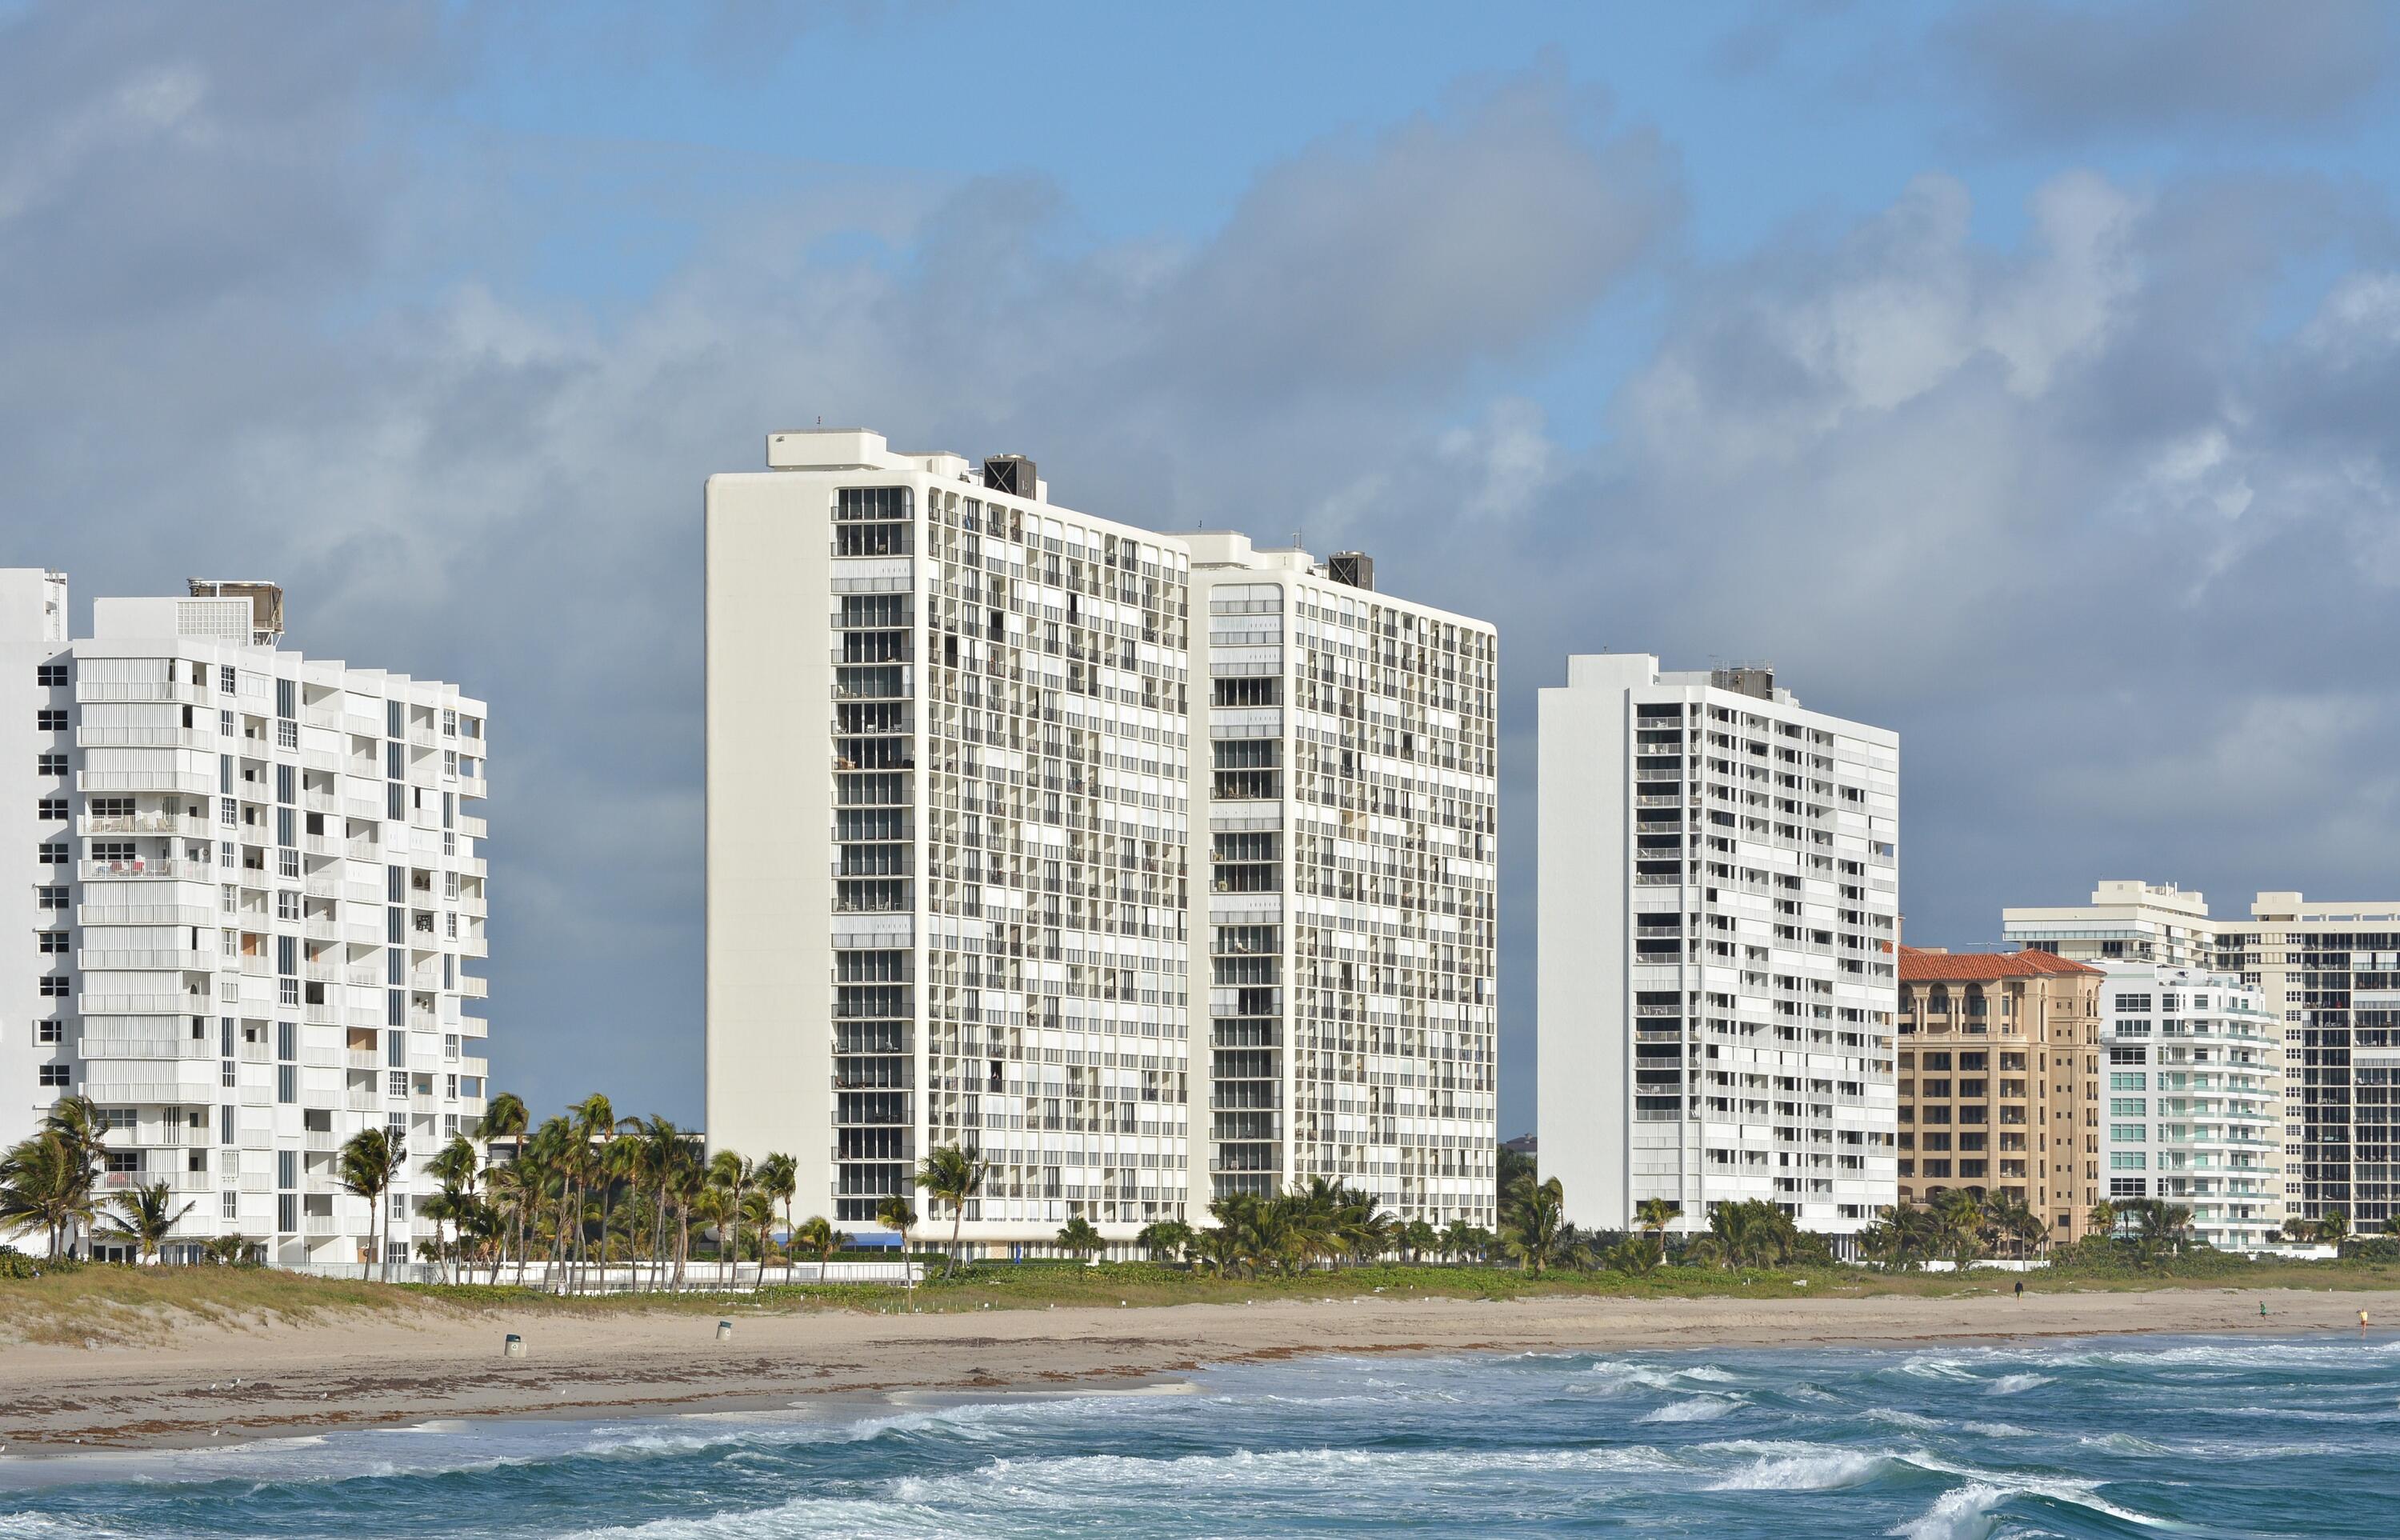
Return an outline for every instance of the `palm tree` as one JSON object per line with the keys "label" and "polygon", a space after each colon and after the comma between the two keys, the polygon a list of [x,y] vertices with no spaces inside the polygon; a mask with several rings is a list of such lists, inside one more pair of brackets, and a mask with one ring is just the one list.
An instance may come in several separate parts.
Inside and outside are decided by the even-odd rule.
{"label": "palm tree", "polygon": [[2315,1237],[2320,1243],[2333,1246],[2338,1249],[2349,1236],[2351,1228],[2349,1218],[2345,1210],[2332,1207],[2326,1211],[2317,1222],[2315,1229]]}
{"label": "palm tree", "polygon": [[439,1185],[439,1191],[429,1198],[424,1208],[436,1224],[436,1255],[441,1263],[441,1277],[445,1284],[451,1281],[448,1253],[441,1230],[444,1221],[464,1221],[471,1216],[475,1204],[471,1191],[482,1162],[472,1142],[462,1135],[454,1135],[427,1164],[427,1173]]}
{"label": "palm tree", "polygon": [[235,1265],[252,1260],[254,1254],[264,1254],[264,1243],[236,1235],[214,1237],[204,1244],[204,1250],[211,1261],[219,1265]]}
{"label": "palm tree", "polygon": [[653,1240],[657,1248],[658,1284],[663,1285],[667,1275],[669,1243],[668,1216],[672,1195],[679,1185],[679,1172],[690,1163],[690,1144],[683,1130],[664,1117],[652,1116],[642,1131],[640,1165],[644,1178],[655,1188],[657,1198]]}
{"label": "palm tree", "polygon": [[876,1217],[879,1221],[898,1233],[905,1285],[913,1289],[915,1275],[909,1262],[908,1235],[919,1222],[920,1215],[905,1194],[893,1193],[883,1199],[877,1208]]}
{"label": "palm tree", "polygon": [[728,1197],[718,1208],[720,1261],[725,1250],[725,1225],[731,1228],[732,1270],[729,1278],[738,1286],[741,1251],[740,1232],[743,1221],[743,1199],[755,1173],[754,1162],[729,1149],[716,1151],[708,1166],[709,1185]]}
{"label": "palm tree", "polygon": [[1137,1244],[1149,1251],[1153,1261],[1180,1261],[1197,1237],[1190,1225],[1179,1220],[1166,1220],[1152,1222],[1142,1229],[1136,1238]]}
{"label": "palm tree", "polygon": [[1662,1255],[1665,1233],[1678,1212],[1678,1206],[1662,1198],[1653,1197],[1643,1200],[1638,1206],[1636,1212],[1637,1223],[1642,1230],[1659,1240]]}
{"label": "palm tree", "polygon": [[1455,1258],[1462,1261],[1480,1257],[1489,1244],[1489,1234],[1462,1216],[1453,1220],[1441,1234],[1439,1246],[1445,1258]]}
{"label": "palm tree", "polygon": [[2318,1223],[2297,1214],[2286,1218],[2281,1228],[2282,1236],[2287,1243],[2300,1244],[2313,1241],[2317,1234]]}
{"label": "palm tree", "polygon": [[39,1227],[45,1232],[47,1259],[56,1261],[61,1252],[64,1235],[77,1215],[89,1211],[89,1192],[76,1179],[76,1163],[67,1141],[55,1131],[45,1129],[11,1147],[0,1159],[0,1229],[13,1233]]}
{"label": "palm tree", "polygon": [[792,1204],[797,1193],[798,1179],[797,1161],[788,1153],[770,1152],[759,1165],[756,1178],[758,1188],[782,1206],[786,1235],[787,1285],[790,1281],[790,1261],[798,1238],[793,1226]]}
{"label": "palm tree", "polygon": [[935,1148],[927,1154],[913,1177],[914,1185],[927,1192],[935,1200],[948,1204],[953,1213],[953,1231],[945,1277],[954,1276],[958,1265],[960,1239],[965,1204],[979,1192],[990,1164],[977,1152],[954,1144]]}
{"label": "palm tree", "polygon": [[1421,1219],[1407,1223],[1398,1230],[1395,1238],[1404,1260],[1414,1263],[1439,1246],[1439,1233],[1430,1222]]}
{"label": "palm tree", "polygon": [[1106,1244],[1103,1238],[1084,1216],[1075,1216],[1058,1230],[1056,1240],[1061,1249],[1075,1257],[1086,1257],[1102,1249]]}
{"label": "palm tree", "polygon": [[1978,1193],[1970,1188],[1944,1190],[1931,1206],[1949,1239],[1956,1265],[1962,1271],[1981,1249],[1981,1233],[1984,1219],[1984,1207]]}
{"label": "palm tree", "polygon": [[[755,1236],[759,1268],[757,1276],[760,1288],[764,1288],[775,1212],[775,1201],[771,1194],[754,1183],[739,1201],[737,1218],[741,1226],[746,1226]],[[740,1247],[740,1229],[736,1229],[737,1260]]]}
{"label": "palm tree", "polygon": [[55,1261],[67,1247],[78,1225],[89,1225],[95,1218],[95,1198],[105,1156],[106,1126],[98,1108],[89,1097],[70,1095],[54,1102],[36,1133],[0,1156],[0,1224],[13,1232],[41,1226],[46,1232],[48,1257]]}
{"label": "palm tree", "polygon": [[[529,1112],[523,1099],[512,1092],[503,1092],[492,1097],[475,1128],[475,1138],[488,1149],[493,1142],[503,1139],[512,1141],[514,1158],[523,1157],[522,1140],[529,1124]],[[518,1246],[518,1284],[522,1286],[525,1262],[525,1229],[528,1211],[522,1204],[513,1206],[514,1229]],[[492,1271],[492,1281],[496,1286],[500,1261],[496,1257]]]}
{"label": "palm tree", "polygon": [[134,1187],[113,1196],[111,1203],[117,1212],[118,1223],[112,1233],[136,1243],[141,1261],[146,1263],[155,1256],[172,1229],[196,1206],[188,1201],[179,1208],[171,1208],[171,1190],[165,1180]]}
{"label": "palm tree", "polygon": [[342,1148],[337,1162],[337,1177],[344,1189],[374,1204],[379,1221],[379,1277],[389,1283],[389,1206],[384,1196],[405,1165],[405,1129],[369,1127],[353,1136]]}
{"label": "palm tree", "polygon": [[812,1216],[794,1232],[795,1243],[817,1252],[820,1262],[820,1283],[824,1277],[823,1269],[830,1261],[836,1252],[848,1243],[849,1237],[822,1216]]}
{"label": "palm tree", "polygon": [[1984,1203],[1984,1220],[1986,1229],[1995,1240],[2008,1243],[2012,1253],[2022,1258],[2047,1239],[2045,1226],[2019,1193],[2006,1189],[1987,1195]]}
{"label": "palm tree", "polygon": [[1538,1278],[1559,1255],[1564,1224],[1562,1183],[1556,1177],[1522,1190],[1503,1223],[1502,1239],[1506,1249]]}
{"label": "palm tree", "polygon": [[1220,1226],[1199,1233],[1192,1247],[1192,1253],[1197,1265],[1218,1276],[1229,1276],[1242,1265],[1243,1250],[1240,1237],[1228,1227]]}
{"label": "palm tree", "polygon": [[568,1171],[574,1189],[572,1210],[575,1217],[574,1244],[578,1267],[588,1259],[585,1194],[593,1179],[605,1172],[607,1148],[618,1135],[618,1122],[608,1098],[596,1091],[570,1109],[569,1126],[574,1141]]}
{"label": "palm tree", "polygon": [[2118,1206],[2106,1198],[2093,1203],[2088,1211],[2087,1223],[2088,1233],[2105,1239],[2113,1237],[2118,1225],[2119,1214]]}

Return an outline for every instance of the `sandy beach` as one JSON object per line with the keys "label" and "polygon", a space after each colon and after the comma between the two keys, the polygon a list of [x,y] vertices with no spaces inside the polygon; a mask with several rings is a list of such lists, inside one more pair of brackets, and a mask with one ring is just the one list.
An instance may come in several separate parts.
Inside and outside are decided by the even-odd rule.
{"label": "sandy beach", "polygon": [[[920,1315],[731,1312],[732,1338],[717,1341],[715,1316],[641,1311],[589,1315],[430,1310],[261,1328],[180,1320],[158,1346],[0,1346],[0,1439],[13,1455],[81,1446],[127,1448],[260,1437],[438,1417],[607,1415],[783,1407],[811,1397],[1053,1390],[1157,1381],[1206,1366],[1304,1355],[1917,1343],[2136,1332],[2181,1333],[2354,1331],[2363,1307],[2380,1328],[2400,1319],[2400,1293],[2183,1288],[2136,1292],[1773,1300],[1547,1297],[1504,1302],[1393,1295],[1116,1309],[1086,1307]],[[503,1357],[505,1333],[525,1336],[525,1357]]]}

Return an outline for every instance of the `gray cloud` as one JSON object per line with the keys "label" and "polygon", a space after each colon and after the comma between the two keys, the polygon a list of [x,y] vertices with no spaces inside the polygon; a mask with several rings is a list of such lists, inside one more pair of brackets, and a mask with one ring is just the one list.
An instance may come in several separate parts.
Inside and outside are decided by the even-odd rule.
{"label": "gray cloud", "polygon": [[2094,131],[2167,129],[2214,126],[2252,129],[2322,124],[2361,106],[2389,78],[2395,47],[2394,13],[2373,0],[2318,0],[2293,6],[2260,5],[2245,0],[2138,0],[2115,6],[2074,0],[1981,0],[1934,27],[1936,43],[2012,136],[2064,140]]}
{"label": "gray cloud", "polygon": [[[2087,173],[2046,183],[2019,247],[1979,239],[1966,184],[1929,176],[1847,230],[1784,232],[1738,262],[1673,275],[1656,344],[1594,424],[1556,421],[1493,381],[1549,355],[1677,233],[1675,157],[1542,68],[1269,167],[1211,238],[1092,244],[1055,188],[1038,180],[938,187],[750,157],[732,198],[714,158],[482,141],[420,164],[392,129],[456,78],[464,42],[424,13],[322,12],[297,65],[239,28],[129,29],[109,7],[54,7],[0,32],[1,561],[68,566],[83,593],[167,590],[188,572],[270,571],[290,585],[296,646],[467,683],[494,702],[495,1056],[502,1079],[550,1103],[593,1087],[686,1119],[700,1113],[700,478],[757,463],[762,432],[816,416],[878,424],[906,445],[1035,453],[1065,503],[1168,528],[1202,522],[1375,550],[1390,588],[1504,621],[1506,1108],[1513,1129],[1532,1115],[1533,692],[1574,648],[1774,657],[1805,700],[1903,730],[1911,934],[1935,943],[1989,938],[2000,903],[2071,898],[2103,872],[2173,877],[2243,900],[2249,885],[2387,891],[2400,711],[2362,675],[2393,650],[2400,274],[2382,204],[2301,180],[2173,181],[2136,191]],[[518,279],[560,215],[525,199],[526,186],[556,189],[559,208],[689,223],[701,238],[655,288],[602,307]],[[2264,324],[2305,279],[2313,313]]]}

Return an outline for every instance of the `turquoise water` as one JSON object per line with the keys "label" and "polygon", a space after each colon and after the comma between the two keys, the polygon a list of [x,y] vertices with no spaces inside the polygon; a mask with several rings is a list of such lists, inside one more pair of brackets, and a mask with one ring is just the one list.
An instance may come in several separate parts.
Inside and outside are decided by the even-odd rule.
{"label": "turquoise water", "polygon": [[645,1540],[811,1536],[1695,1534],[1716,1539],[1887,1534],[1916,1537],[2196,1535],[2383,1536],[2400,1535],[2400,1341],[2112,1338],[2002,1348],[1749,1350],[1317,1360],[1211,1370],[1153,1392],[793,1413],[593,1423],[439,1424],[207,1451],[0,1462],[0,1536],[638,1536]]}

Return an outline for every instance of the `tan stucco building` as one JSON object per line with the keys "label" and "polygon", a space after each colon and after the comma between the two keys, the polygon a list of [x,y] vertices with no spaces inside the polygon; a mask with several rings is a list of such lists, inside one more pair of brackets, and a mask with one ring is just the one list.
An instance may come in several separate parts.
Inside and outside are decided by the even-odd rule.
{"label": "tan stucco building", "polygon": [[2090,1207],[2101,1196],[2100,989],[2106,976],[2100,969],[2042,952],[1961,954],[1902,947],[1897,1020],[1899,1201],[1923,1205],[1950,1188],[2018,1195],[2042,1220],[2053,1243],[2079,1240],[2086,1233]]}

